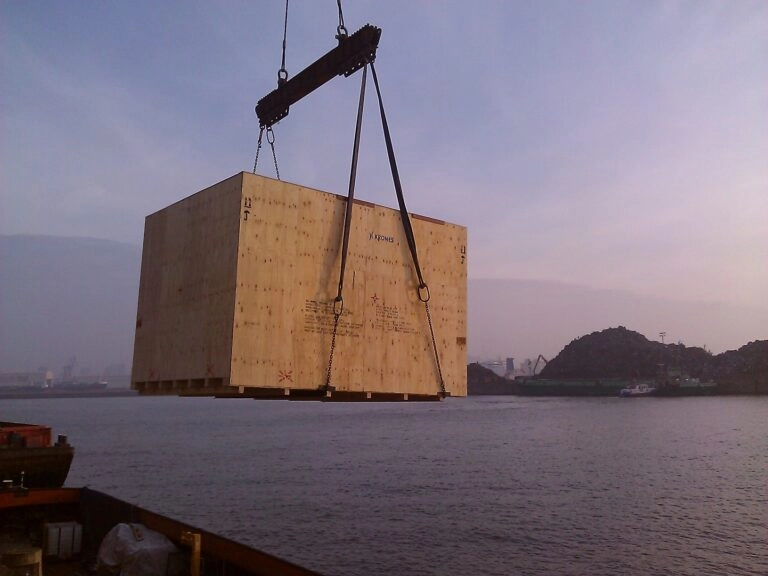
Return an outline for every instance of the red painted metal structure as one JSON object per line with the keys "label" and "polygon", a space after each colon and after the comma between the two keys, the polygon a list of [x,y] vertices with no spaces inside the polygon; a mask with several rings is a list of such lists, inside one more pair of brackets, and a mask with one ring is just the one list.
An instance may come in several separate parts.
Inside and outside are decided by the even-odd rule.
{"label": "red painted metal structure", "polygon": [[51,428],[46,426],[7,422],[0,422],[0,446],[10,446],[18,443],[28,447],[45,447],[51,445]]}

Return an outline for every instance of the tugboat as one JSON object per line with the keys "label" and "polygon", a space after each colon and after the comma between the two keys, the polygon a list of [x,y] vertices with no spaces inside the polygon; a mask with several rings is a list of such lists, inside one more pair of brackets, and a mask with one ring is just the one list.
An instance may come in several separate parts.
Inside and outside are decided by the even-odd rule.
{"label": "tugboat", "polygon": [[67,477],[74,454],[74,448],[68,442],[66,436],[59,435],[55,444],[52,444],[52,435],[50,427],[38,425],[8,422],[0,422],[0,480],[5,484],[20,486],[27,488],[61,488]]}
{"label": "tugboat", "polygon": [[652,396],[656,392],[656,388],[649,385],[645,383],[641,383],[637,384],[634,384],[625,388],[622,388],[619,393],[619,397],[639,397]]}

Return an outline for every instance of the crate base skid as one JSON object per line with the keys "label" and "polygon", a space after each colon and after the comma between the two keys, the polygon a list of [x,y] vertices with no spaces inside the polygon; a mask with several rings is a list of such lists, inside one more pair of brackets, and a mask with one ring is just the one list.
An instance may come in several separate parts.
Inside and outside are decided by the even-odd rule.
{"label": "crate base skid", "polygon": [[288,389],[245,387],[208,387],[197,389],[165,389],[155,388],[152,383],[137,383],[137,390],[143,395],[167,395],[171,394],[186,397],[246,398],[251,399],[280,400],[309,400],[335,402],[367,402],[438,401],[442,398],[437,394],[410,394],[406,393],[333,391],[302,389]]}
{"label": "crate base skid", "polygon": [[[440,383],[425,305],[419,299],[418,282],[398,210],[354,200],[343,294],[343,307],[333,308],[338,288],[346,197],[242,172],[146,217],[131,386],[141,394],[358,401],[439,399]],[[419,215],[411,215],[421,267],[430,291],[429,307],[446,391],[451,396],[466,396],[466,310],[467,228]],[[323,391],[331,352],[335,314],[340,309],[333,356],[330,396]]]}

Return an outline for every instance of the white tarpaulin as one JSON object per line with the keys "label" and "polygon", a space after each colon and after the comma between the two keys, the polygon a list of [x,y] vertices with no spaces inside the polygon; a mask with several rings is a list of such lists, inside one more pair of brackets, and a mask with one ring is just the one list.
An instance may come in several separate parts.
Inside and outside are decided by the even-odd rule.
{"label": "white tarpaulin", "polygon": [[176,547],[166,536],[148,529],[140,524],[128,524],[122,523],[116,525],[104,538],[100,546],[98,554],[98,565],[116,573],[119,569],[120,576],[165,576],[169,554],[176,552]]}

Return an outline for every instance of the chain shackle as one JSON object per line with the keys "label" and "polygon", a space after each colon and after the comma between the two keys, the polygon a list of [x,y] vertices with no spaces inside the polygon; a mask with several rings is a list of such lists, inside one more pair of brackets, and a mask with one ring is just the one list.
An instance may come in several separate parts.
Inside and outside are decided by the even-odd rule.
{"label": "chain shackle", "polygon": [[344,302],[343,297],[340,295],[334,299],[333,310],[334,315],[338,317],[342,315],[344,308]]}
{"label": "chain shackle", "polygon": [[[418,287],[418,296],[420,301],[425,303],[429,302],[431,297],[428,285],[422,282]],[[423,291],[426,293],[423,295]]]}
{"label": "chain shackle", "polygon": [[340,42],[348,37],[348,32],[345,26],[344,21],[343,12],[341,4],[341,0],[337,0],[339,23],[337,27],[337,32],[336,39]]}
{"label": "chain shackle", "polygon": [[272,152],[276,175],[277,179],[281,180],[279,171],[274,142],[275,144],[275,137],[274,132],[271,126],[265,127],[267,128],[262,127],[259,138],[259,143],[257,148],[256,161],[254,165],[254,172],[255,174],[256,164],[258,162],[258,158],[259,152],[261,148],[261,141],[262,133],[266,130],[267,141],[270,146]]}
{"label": "chain shackle", "polygon": [[286,53],[287,30],[288,12],[288,0],[286,0],[285,4],[284,33],[282,43],[282,54],[281,67],[278,72],[277,76],[278,78],[277,83],[279,87],[286,83],[288,78],[288,73],[285,67]]}

